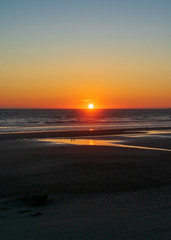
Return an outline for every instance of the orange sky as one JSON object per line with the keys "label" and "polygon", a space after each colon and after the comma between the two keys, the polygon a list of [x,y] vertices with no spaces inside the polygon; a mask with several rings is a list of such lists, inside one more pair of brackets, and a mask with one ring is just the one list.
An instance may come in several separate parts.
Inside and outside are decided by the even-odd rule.
{"label": "orange sky", "polygon": [[152,3],[140,2],[134,5],[132,0],[121,5],[117,1],[113,2],[106,0],[104,6],[102,1],[94,1],[93,3],[88,0],[86,4],[74,1],[70,7],[58,1],[49,3],[41,2],[40,6],[27,1],[23,0],[23,4],[16,3],[12,7],[8,0],[0,7],[1,19],[1,33],[0,48],[1,52],[0,59],[1,70],[0,75],[0,108],[85,108],[91,101],[98,108],[171,108],[171,88],[170,35],[171,31],[168,23],[171,19],[168,4],[158,4],[154,10]]}
{"label": "orange sky", "polygon": [[8,63],[8,67],[1,72],[1,77],[4,81],[1,84],[1,90],[0,101],[1,107],[12,108],[78,108],[86,107],[89,102],[93,102],[97,108],[134,108],[171,107],[170,82],[170,73],[165,65],[155,59],[153,63],[147,62],[140,60],[124,63],[114,60],[108,63],[105,58],[103,61],[96,61],[96,65],[91,62],[84,62],[85,60],[74,62],[64,62],[59,66],[56,67],[55,61],[50,63],[25,62],[23,63]]}

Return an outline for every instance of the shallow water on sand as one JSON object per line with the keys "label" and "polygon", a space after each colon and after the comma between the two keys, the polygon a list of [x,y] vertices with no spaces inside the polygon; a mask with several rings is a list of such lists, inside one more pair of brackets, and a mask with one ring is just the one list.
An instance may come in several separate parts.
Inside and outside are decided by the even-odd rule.
{"label": "shallow water on sand", "polygon": [[[132,140],[131,139],[141,138],[146,139],[154,138],[154,136],[156,141],[162,137],[168,139],[166,138],[170,138],[171,140],[171,131],[151,131],[147,134],[131,134],[126,136],[121,136],[121,137],[120,141],[116,136],[115,139],[111,139],[113,138],[107,140],[105,139],[100,139],[99,137],[93,138],[67,138],[52,138],[42,139],[38,139],[38,141],[43,142],[45,142],[60,145],[70,144],[73,145],[77,145],[104,146],[110,146],[117,147],[130,148],[143,149],[147,150],[164,151],[171,152],[171,150],[170,148],[156,147],[145,146],[134,144],[130,144],[128,143]],[[127,139],[130,138],[129,140]]]}

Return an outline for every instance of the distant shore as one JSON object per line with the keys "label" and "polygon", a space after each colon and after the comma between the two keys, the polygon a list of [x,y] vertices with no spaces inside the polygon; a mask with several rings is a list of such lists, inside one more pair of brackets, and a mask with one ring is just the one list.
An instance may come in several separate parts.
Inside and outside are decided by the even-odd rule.
{"label": "distant shore", "polygon": [[54,131],[45,131],[29,132],[25,132],[5,133],[1,133],[0,136],[0,140],[9,140],[22,139],[43,138],[64,137],[69,137],[88,136],[93,136],[112,135],[125,134],[136,133],[149,132],[147,131],[171,130],[171,127],[149,127],[151,128],[145,127],[147,128],[133,128],[113,129],[96,129],[80,130]]}

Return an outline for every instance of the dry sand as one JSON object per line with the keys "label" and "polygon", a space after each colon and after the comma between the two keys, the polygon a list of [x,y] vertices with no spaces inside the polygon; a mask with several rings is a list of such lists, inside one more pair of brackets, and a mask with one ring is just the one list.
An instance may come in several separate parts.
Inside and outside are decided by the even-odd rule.
{"label": "dry sand", "polygon": [[[61,239],[59,240],[80,239],[86,240],[95,239],[115,240],[122,239],[171,239],[171,228],[170,224],[171,216],[171,179],[170,175],[171,171],[171,152],[107,146],[54,145],[30,140],[12,140],[8,141],[0,141],[0,154],[1,158],[0,179],[0,224],[1,228],[0,235],[0,239],[6,240],[9,239],[51,239]],[[48,194],[49,197],[46,205],[38,207],[30,207],[23,201],[21,196],[28,194],[35,194],[37,193]],[[151,139],[151,144],[154,147],[163,141],[170,147],[170,138],[159,138],[156,143],[155,139]],[[150,143],[143,138],[137,138],[139,142],[137,144],[141,145],[146,142],[149,147]],[[137,140],[132,138],[128,144],[132,143]],[[40,212],[37,217],[33,215]],[[21,210],[28,210],[21,213]]]}

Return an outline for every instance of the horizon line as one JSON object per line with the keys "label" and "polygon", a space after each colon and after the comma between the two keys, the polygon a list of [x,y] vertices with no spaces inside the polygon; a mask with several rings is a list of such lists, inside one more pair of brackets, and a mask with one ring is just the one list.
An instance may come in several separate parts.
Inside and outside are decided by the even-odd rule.
{"label": "horizon line", "polygon": [[0,110],[51,110],[49,109],[54,110],[91,110],[89,111],[98,110],[102,110],[100,109],[105,110],[105,109],[108,110],[117,110],[117,109],[121,110],[124,109],[122,110],[136,109],[134,110],[139,109],[143,109],[141,110],[146,109],[171,109],[171,107],[142,107],[138,108],[138,107],[133,108],[135,107],[131,108],[132,107],[126,108],[99,108],[89,109],[85,107],[83,108],[27,108],[29,107],[23,108],[24,107],[20,108],[21,107],[17,108],[1,108],[0,106]]}

